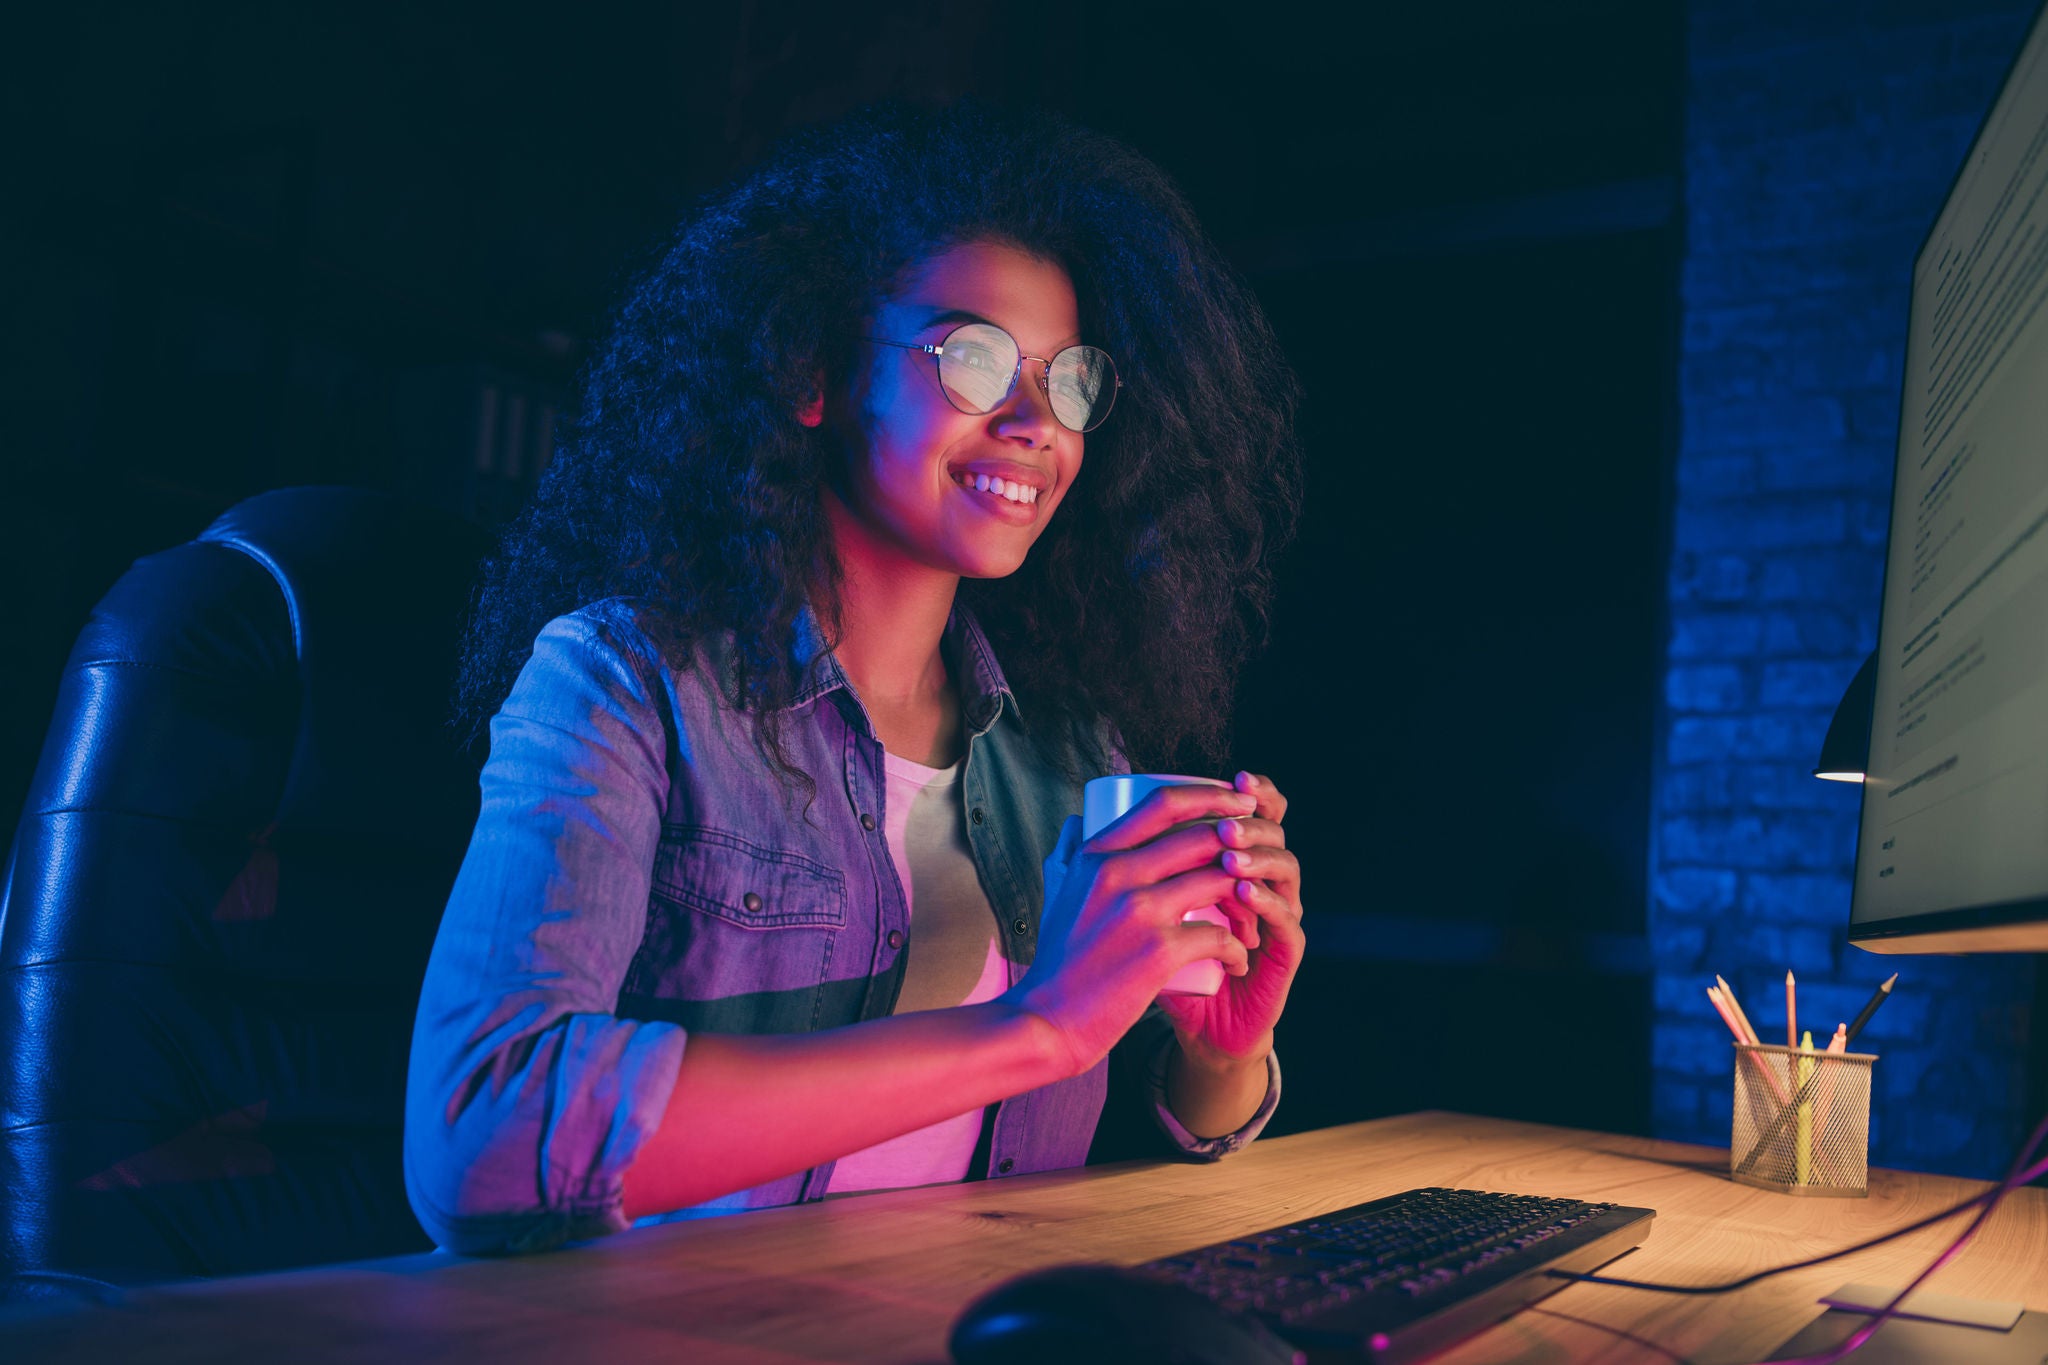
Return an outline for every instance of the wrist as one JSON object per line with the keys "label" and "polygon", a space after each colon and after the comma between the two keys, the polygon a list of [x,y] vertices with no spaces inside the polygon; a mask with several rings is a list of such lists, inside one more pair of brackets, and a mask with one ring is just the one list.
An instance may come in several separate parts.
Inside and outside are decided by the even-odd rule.
{"label": "wrist", "polygon": [[1186,1040],[1176,1040],[1177,1044],[1168,1054],[1165,1081],[1166,1105],[1189,1134],[1201,1140],[1223,1137],[1238,1131],[1255,1116],[1268,1091],[1267,1052],[1252,1058],[1219,1058],[1213,1054],[1199,1060],[1189,1048]]}
{"label": "wrist", "polygon": [[1070,1035],[1046,1016],[1009,1000],[999,998],[971,1008],[988,1012],[991,1031],[1004,1041],[1006,1053],[1016,1059],[1017,1069],[1030,1078],[1026,1090],[1068,1079],[1089,1069]]}
{"label": "wrist", "polygon": [[1214,1046],[1201,1037],[1181,1034],[1176,1028],[1175,1037],[1180,1055],[1180,1064],[1189,1071],[1220,1079],[1239,1075],[1254,1070],[1262,1072],[1273,1045],[1273,1033],[1268,1029],[1244,1054],[1230,1053]]}

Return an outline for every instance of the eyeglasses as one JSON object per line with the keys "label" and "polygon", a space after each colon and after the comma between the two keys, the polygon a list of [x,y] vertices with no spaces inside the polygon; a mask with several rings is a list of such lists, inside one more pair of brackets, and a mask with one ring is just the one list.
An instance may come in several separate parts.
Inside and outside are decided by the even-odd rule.
{"label": "eyeglasses", "polygon": [[977,322],[956,327],[937,344],[897,342],[879,338],[864,338],[880,344],[932,355],[941,387],[956,410],[976,415],[990,413],[1007,401],[1014,390],[1024,359],[1037,360],[1042,366],[1040,386],[1056,419],[1071,431],[1087,432],[1100,425],[1110,412],[1122,383],[1110,356],[1099,348],[1083,345],[1067,347],[1050,359],[1024,355],[1012,335],[994,324]]}

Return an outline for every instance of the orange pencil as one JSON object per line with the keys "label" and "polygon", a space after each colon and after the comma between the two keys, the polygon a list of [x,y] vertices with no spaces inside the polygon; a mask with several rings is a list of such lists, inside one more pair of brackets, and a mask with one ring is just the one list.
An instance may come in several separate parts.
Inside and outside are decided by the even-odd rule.
{"label": "orange pencil", "polygon": [[[1753,1040],[1746,1036],[1725,998],[1712,986],[1705,989],[1711,1002],[1739,1044],[1750,1044]],[[1781,1104],[1789,1104],[1790,1096],[1784,1085],[1763,1056],[1752,1051],[1746,1054],[1765,1078]]]}
{"label": "orange pencil", "polygon": [[[1832,1091],[1837,1082],[1836,1064],[1820,1064],[1827,1068],[1819,1076],[1818,1094],[1815,1102],[1813,1130],[1817,1145],[1825,1150],[1829,1145],[1828,1133],[1832,1104]],[[1847,1052],[1846,1024],[1840,1024],[1824,1050],[1829,1054],[1838,1055]]]}
{"label": "orange pencil", "polygon": [[1760,1039],[1747,1017],[1732,989],[1725,980],[1717,974],[1715,980],[1732,1013],[1740,1026],[1746,1041],[1755,1044],[1760,1043]]}
{"label": "orange pencil", "polygon": [[1706,994],[1723,1021],[1739,1043],[1746,1043],[1748,1039],[1717,989],[1711,986],[1706,988]]}
{"label": "orange pencil", "polygon": [[1799,1046],[1799,1036],[1796,1023],[1796,994],[1794,976],[1789,968],[1785,977],[1786,1006],[1787,1012],[1787,1046],[1796,1050]]}

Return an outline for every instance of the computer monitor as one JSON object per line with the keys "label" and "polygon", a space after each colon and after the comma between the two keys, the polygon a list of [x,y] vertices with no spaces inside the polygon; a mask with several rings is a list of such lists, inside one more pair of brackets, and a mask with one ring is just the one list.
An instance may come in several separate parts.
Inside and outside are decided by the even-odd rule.
{"label": "computer monitor", "polygon": [[1879,629],[1873,722],[1855,873],[1849,940],[1879,952],[2048,951],[2048,12],[2037,17],[1914,264],[1890,535]]}

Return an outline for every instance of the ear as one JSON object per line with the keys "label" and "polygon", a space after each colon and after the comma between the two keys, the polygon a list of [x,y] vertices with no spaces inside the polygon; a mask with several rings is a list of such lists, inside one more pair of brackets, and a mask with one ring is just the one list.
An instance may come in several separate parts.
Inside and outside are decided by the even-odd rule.
{"label": "ear", "polygon": [[808,428],[816,428],[822,425],[824,418],[823,378],[821,374],[808,400],[796,413],[796,418],[801,425]]}

